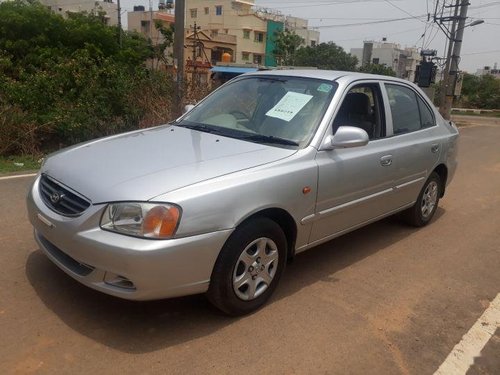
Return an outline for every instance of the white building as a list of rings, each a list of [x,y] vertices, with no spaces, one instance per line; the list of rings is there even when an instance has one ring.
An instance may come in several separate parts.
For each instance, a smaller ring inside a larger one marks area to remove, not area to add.
[[[397,77],[406,79],[413,82],[415,79],[416,68],[421,59],[421,57],[416,48],[401,48],[399,44],[387,42],[384,37],[383,42],[367,41],[364,42],[363,48],[352,48],[350,51],[351,55],[358,57],[358,66],[363,66],[369,64],[379,64],[391,68],[395,72]]]
[[[316,30],[310,29],[308,25],[308,20],[296,17],[288,16],[285,19],[285,25],[286,29],[294,32],[298,35],[303,39],[303,46],[315,46],[319,44],[320,36],[320,32]]]
[[[48,7],[53,11],[65,17],[69,13],[87,12],[97,15],[101,12],[104,12],[104,18],[108,25],[118,25],[118,13],[117,4],[112,2],[112,0],[99,1],[93,0],[40,0],[40,2]]]
[[[493,75],[495,78],[500,79],[500,70],[498,69],[498,65],[499,64],[495,63],[492,69],[490,66],[485,66],[482,68],[481,69],[477,69],[476,74],[477,76],[481,76],[489,74],[489,75]]]

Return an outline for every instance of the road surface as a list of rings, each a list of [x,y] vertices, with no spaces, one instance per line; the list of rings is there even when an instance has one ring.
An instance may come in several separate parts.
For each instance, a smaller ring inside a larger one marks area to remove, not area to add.
[[[392,218],[371,225],[302,254],[289,266],[275,294],[266,307],[250,316],[235,319],[222,316],[201,296],[142,303],[124,301],[98,293],[78,284],[53,265],[38,249],[26,216],[24,198],[32,177],[0,180],[1,227],[0,232],[0,373],[64,373],[283,374],[432,374],[461,348],[453,350],[457,344],[471,346],[468,337],[479,327],[494,329],[485,342],[475,349],[481,353],[471,366],[461,364],[464,374],[500,374],[500,322],[480,320],[500,292],[500,126],[486,123],[461,129],[458,172],[439,208],[432,224],[422,229],[409,228]]]

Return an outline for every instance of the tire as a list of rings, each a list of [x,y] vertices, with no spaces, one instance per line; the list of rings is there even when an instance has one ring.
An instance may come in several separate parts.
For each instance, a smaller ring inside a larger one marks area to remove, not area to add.
[[[279,225],[270,219],[262,217],[250,220],[236,229],[223,247],[214,267],[207,296],[211,303],[226,314],[236,316],[248,314],[260,308],[268,299],[274,291],[284,270],[287,256],[287,242],[285,234]]]
[[[421,227],[427,225],[432,219],[437,209],[442,189],[442,183],[438,174],[434,172],[428,178],[419,194],[416,202],[413,206],[402,213],[403,217],[408,224],[417,227]]]

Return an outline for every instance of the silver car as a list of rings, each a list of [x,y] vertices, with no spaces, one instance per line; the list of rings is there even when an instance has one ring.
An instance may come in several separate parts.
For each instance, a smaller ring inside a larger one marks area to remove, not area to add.
[[[458,130],[452,123],[444,120],[419,88],[406,81],[394,78],[346,72],[293,70],[260,72],[241,76],[224,85],[171,124],[86,142],[48,157],[30,190],[27,200],[28,212],[40,248],[54,263],[76,280],[98,291],[130,300],[147,300],[206,293],[213,305],[233,316],[248,313],[262,306],[275,289],[289,259],[296,254],[382,218],[399,212],[411,225],[422,226],[430,222],[456,168]]]

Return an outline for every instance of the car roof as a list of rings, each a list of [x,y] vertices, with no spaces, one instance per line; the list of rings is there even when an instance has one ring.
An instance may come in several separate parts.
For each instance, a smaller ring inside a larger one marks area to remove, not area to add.
[[[394,77],[371,74],[355,72],[345,71],[324,70],[308,69],[275,69],[273,70],[263,70],[245,74],[245,76],[262,75],[297,77],[311,78],[329,80],[333,81],[342,78],[349,80],[371,79],[386,80],[408,83],[408,81]]]

